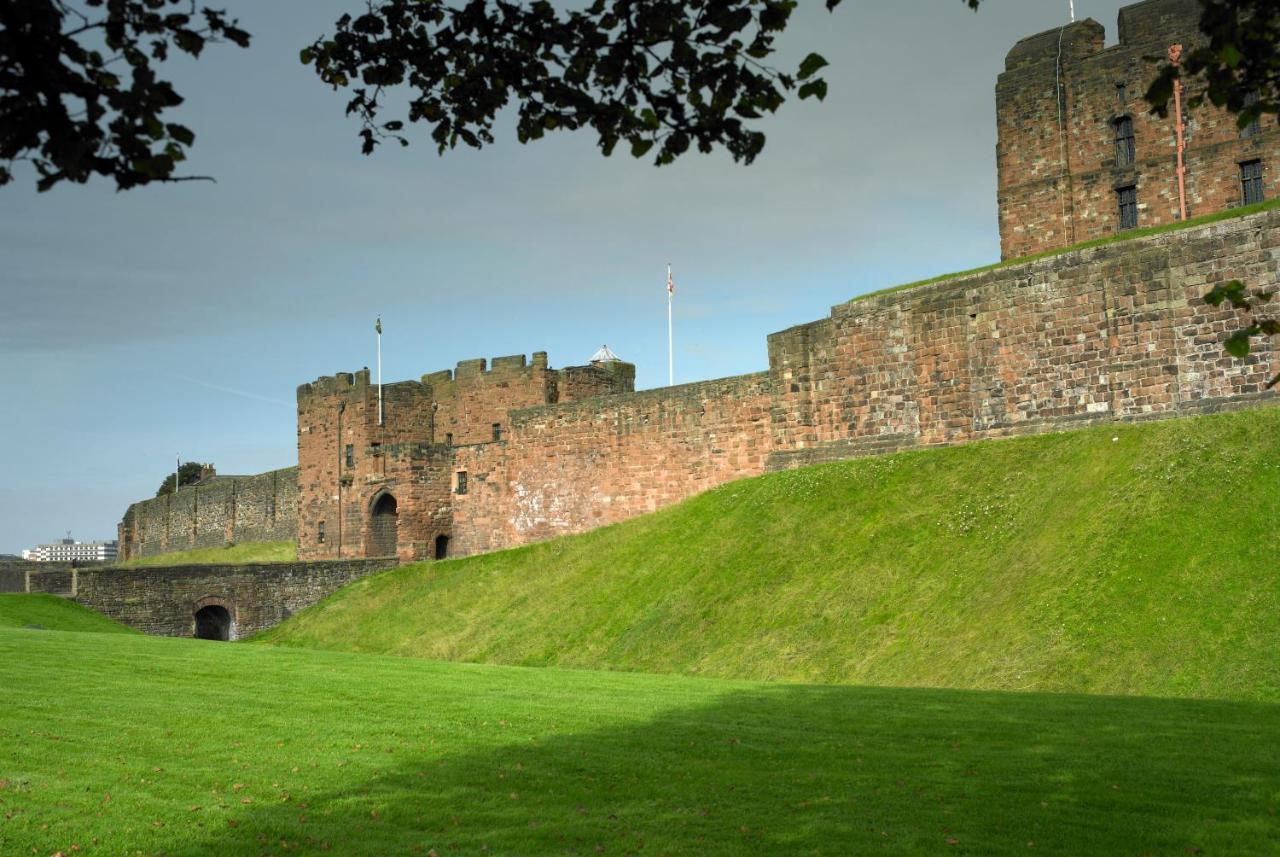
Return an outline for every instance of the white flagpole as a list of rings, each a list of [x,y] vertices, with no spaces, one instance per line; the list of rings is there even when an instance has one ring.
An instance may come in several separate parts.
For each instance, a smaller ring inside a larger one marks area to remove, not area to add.
[[[377,338],[377,373],[378,395],[378,423],[381,427],[383,423],[382,371],[381,348],[381,342],[382,328],[379,316],[376,324]]]
[[[1069,0],[1070,15],[1070,19],[1073,24],[1076,21],[1074,9],[1074,0]]]
[[[673,365],[673,336],[672,311],[673,287],[671,269],[671,264],[668,262],[668,278],[667,282],[668,300],[668,351],[669,373],[669,386],[674,386]]]

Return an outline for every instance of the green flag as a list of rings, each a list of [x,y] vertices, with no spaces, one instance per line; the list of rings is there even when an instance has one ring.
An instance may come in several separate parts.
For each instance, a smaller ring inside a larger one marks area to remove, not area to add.
[[[377,333],[380,334],[382,333],[382,327],[380,317],[377,318],[375,329]]]

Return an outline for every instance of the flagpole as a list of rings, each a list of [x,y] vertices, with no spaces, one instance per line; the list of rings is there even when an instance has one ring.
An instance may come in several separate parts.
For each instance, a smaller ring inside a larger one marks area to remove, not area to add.
[[[181,464],[180,461],[180,454],[175,453],[176,466],[175,473],[175,480],[174,493],[177,493],[179,486],[179,477]]]
[[[377,373],[378,395],[378,424],[383,426],[383,410],[382,377],[381,342],[382,328],[379,316],[376,327],[377,335]]]
[[[671,266],[668,262],[668,278],[667,282],[668,300],[668,352],[669,374],[669,386],[674,386],[673,373],[673,339],[672,308],[673,292],[672,283]]]

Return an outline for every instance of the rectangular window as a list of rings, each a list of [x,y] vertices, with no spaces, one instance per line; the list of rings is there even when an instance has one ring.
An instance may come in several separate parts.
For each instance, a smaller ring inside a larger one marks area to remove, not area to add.
[[[1122,108],[1127,104],[1128,97],[1127,94],[1127,85],[1122,82],[1120,83],[1116,83],[1115,88],[1118,106]]]
[[[1138,218],[1136,196],[1136,186],[1127,186],[1116,190],[1119,208],[1120,226],[1121,230],[1137,228]]]
[[[492,437],[494,441],[499,441],[502,437],[502,431],[500,423],[494,423],[492,426]]]
[[[1262,164],[1261,160],[1253,160],[1239,164],[1242,189],[1242,198],[1244,206],[1262,202],[1264,198],[1263,189]]]
[[[456,486],[455,493],[459,495],[467,494],[468,488],[468,477],[467,472],[463,471],[456,472]]]
[[[445,442],[447,446],[453,446],[453,433],[446,433]]]
[[[1260,122],[1258,118],[1254,118],[1251,122],[1240,129],[1240,138],[1247,139],[1256,136],[1260,131]],[[1244,98],[1244,107],[1251,107],[1257,104],[1259,100],[1259,94],[1256,92],[1251,92]]]
[[[325,521],[319,521],[317,528],[317,541],[320,545],[325,543]]]
[[[354,449],[352,444],[347,444],[345,447],[345,466],[349,468],[354,466]]]
[[[1123,167],[1130,166],[1134,163],[1136,154],[1133,124],[1131,117],[1124,116],[1115,119],[1113,123],[1116,163],[1116,167]]]

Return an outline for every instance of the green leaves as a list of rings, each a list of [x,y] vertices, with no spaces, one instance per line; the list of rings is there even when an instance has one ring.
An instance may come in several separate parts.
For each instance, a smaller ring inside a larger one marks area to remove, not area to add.
[[[1225,340],[1224,345],[1225,350],[1231,355],[1237,358],[1245,358],[1250,352],[1250,337],[1255,331],[1251,328],[1238,330],[1233,333]]]
[[[1215,307],[1221,306],[1224,301],[1229,301],[1233,307],[1240,309],[1247,309],[1250,305],[1248,300],[1245,296],[1245,287],[1241,280],[1232,280],[1227,282],[1215,285],[1209,292],[1204,295],[1204,301]]]
[[[168,123],[166,127],[170,137],[176,141],[184,145],[189,146],[194,143],[195,135],[191,130],[182,125],[175,123]]]
[[[179,29],[173,35],[174,43],[183,51],[192,55],[198,57],[204,47],[205,41],[204,37],[193,31],[184,29]]]
[[[829,64],[825,58],[816,53],[810,53],[802,62],[799,67],[797,74],[798,80],[806,80],[822,68]]]
[[[13,72],[0,76],[0,97],[6,104],[0,150],[0,185],[13,179],[10,167],[17,159],[29,162],[35,170],[37,191],[45,191],[62,182],[84,183],[96,175],[113,179],[118,190],[124,190],[158,181],[180,181],[199,177],[174,175],[176,165],[187,159],[185,149],[194,143],[195,133],[185,125],[165,121],[165,112],[183,102],[171,83],[159,77],[158,68],[174,49],[198,58],[208,45],[227,41],[245,48],[251,36],[221,11],[197,7],[189,0],[87,0],[81,3],[24,2],[7,4],[2,15],[7,31],[22,34],[21,40],[0,39],[0,68]],[[124,60],[114,63],[103,55]]]
[[[825,99],[827,92],[827,84],[825,80],[819,79],[803,84],[798,91],[798,96],[802,100],[815,96],[821,101]]]
[[[597,135],[600,151],[607,156],[622,142],[634,157],[651,157],[656,165],[667,164],[694,148],[703,153],[723,148],[737,161],[749,164],[762,149],[766,137],[750,125],[778,109],[798,83],[800,98],[825,98],[828,84],[815,75],[829,63],[819,54],[809,54],[793,76],[763,64],[798,3],[793,0],[628,0],[599,0],[568,12],[548,3],[445,2],[441,0],[383,0],[358,17],[344,16],[336,22],[334,34],[318,39],[298,54],[323,82],[340,89],[360,80],[365,86],[353,88],[347,111],[360,119],[362,150],[372,152],[392,131],[382,117],[388,87],[404,86],[405,123],[426,122],[438,150],[490,144],[498,113],[514,104],[517,140],[528,143],[552,132],[590,127]]]
[[[1251,340],[1253,336],[1273,336],[1280,332],[1280,320],[1273,318],[1259,318],[1256,314],[1263,304],[1269,303],[1274,295],[1270,292],[1261,292],[1253,296],[1248,295],[1244,283],[1238,279],[1217,284],[1203,296],[1206,303],[1214,307],[1220,307],[1225,303],[1235,310],[1244,311],[1249,320],[1246,325],[1230,333],[1224,341],[1224,348],[1232,357],[1245,358],[1251,353]],[[1269,389],[1280,381],[1280,374],[1266,385]]]
[[[1265,114],[1276,115],[1280,110],[1280,15],[1275,15],[1275,0],[1201,0],[1200,30],[1208,38],[1182,56],[1181,71],[1166,62],[1145,96],[1154,114],[1167,117],[1175,79],[1180,77],[1197,84],[1187,103],[1194,108],[1204,99],[1237,114],[1242,128]]]

